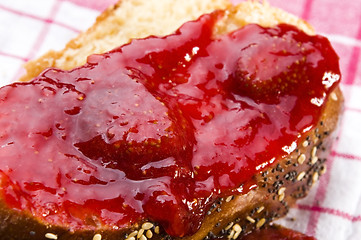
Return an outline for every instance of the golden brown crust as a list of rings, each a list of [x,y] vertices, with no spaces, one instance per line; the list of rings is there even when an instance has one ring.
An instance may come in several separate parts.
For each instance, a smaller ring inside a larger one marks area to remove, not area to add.
[[[279,23],[286,23],[294,25],[306,32],[310,34],[314,33],[312,27],[304,21],[282,10],[272,7],[266,2],[251,1],[243,2],[236,6],[232,6],[228,0],[190,0],[186,1],[178,0],[159,0],[156,4],[152,1],[136,0],[122,0],[115,5],[110,7],[99,16],[93,26],[83,33],[80,34],[68,43],[62,51],[50,51],[39,58],[28,62],[23,66],[26,70],[26,74],[21,77],[19,81],[28,81],[40,74],[45,69],[49,67],[54,67],[67,70],[83,65],[90,54],[107,52],[118,46],[128,43],[132,39],[145,37],[151,35],[166,35],[171,33],[177,29],[184,22],[196,19],[202,14],[210,12],[216,9],[227,9],[225,18],[216,25],[215,34],[219,34],[232,31],[245,25],[251,23],[257,23],[263,26],[273,26]]]
[[[216,34],[222,34],[233,31],[248,24],[254,23],[260,25],[264,27],[271,27],[281,23],[285,23],[296,26],[303,31],[311,35],[315,34],[313,27],[305,21],[278,8],[273,7],[269,5],[267,1],[263,1],[262,3],[258,1],[247,1],[249,2],[244,2],[234,7],[227,8],[226,15],[224,19],[217,24],[216,29]]]
[[[181,0],[159,0],[155,1],[135,0],[121,0],[116,4],[108,8],[97,18],[95,23],[86,31],[80,34],[69,42],[62,51],[50,51],[37,59],[27,62],[24,66],[26,73],[18,80],[23,81],[28,81],[40,74],[43,70],[49,67],[54,67],[67,70],[83,65],[89,55],[96,53],[104,53],[129,42],[135,38],[143,38],[152,35],[167,35],[172,33],[185,22],[197,19],[201,15],[215,10],[228,8],[231,4],[228,0],[201,0],[189,0],[185,1]]]

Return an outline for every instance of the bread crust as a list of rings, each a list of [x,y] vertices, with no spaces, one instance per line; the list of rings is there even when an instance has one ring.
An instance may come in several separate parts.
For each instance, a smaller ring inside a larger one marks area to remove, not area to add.
[[[285,215],[296,200],[305,196],[310,188],[326,168],[324,164],[332,143],[342,109],[343,99],[340,89],[336,88],[331,94],[327,101],[318,125],[314,128],[303,134],[299,141],[299,146],[287,158],[276,160],[274,164],[254,177],[257,188],[244,195],[232,196],[219,200],[211,209],[204,220],[198,232],[191,236],[176,239],[194,240],[211,238],[215,236],[235,238],[249,232]],[[268,28],[280,23],[285,23],[294,25],[309,34],[314,34],[313,28],[304,21],[279,9],[273,8],[267,2],[248,1],[235,6],[224,0],[214,1],[204,0],[210,4],[198,7],[194,10],[173,17],[169,15],[173,24],[168,29],[152,29],[144,31],[140,34],[131,35],[113,34],[117,31],[126,30],[129,19],[124,22],[125,9],[127,5],[137,4],[142,8],[146,8],[145,0],[132,1],[122,0],[103,12],[97,19],[95,24],[85,32],[69,42],[62,51],[50,51],[36,60],[32,60],[25,64],[26,74],[19,80],[27,81],[33,78],[49,67],[54,67],[64,69],[70,69],[80,66],[86,62],[86,57],[91,54],[107,52],[120,45],[128,43],[134,38],[139,38],[151,35],[166,35],[177,29],[183,22],[196,19],[202,14],[218,9],[227,9],[225,16],[216,26],[214,30],[214,36],[227,33],[251,23],[256,23]],[[142,231],[142,223],[135,224],[131,229],[112,230],[84,231],[71,232],[61,226],[51,226],[41,222],[26,213],[20,212],[7,208],[5,204],[0,201],[0,235],[5,239],[67,239],[71,240],[82,239],[96,239],[100,236],[104,239],[131,239],[136,230],[137,234]],[[153,227],[144,231],[144,237],[149,229],[152,233],[152,239],[173,239],[166,235],[162,229],[156,230],[157,223],[153,223]],[[162,1],[158,4],[166,6],[167,0]],[[182,0],[171,0],[169,1],[185,3]],[[178,9],[175,3],[171,12]],[[105,32],[101,29],[110,24]],[[131,15],[132,21],[137,18]]]
[[[49,67],[54,67],[67,70],[83,65],[86,61],[89,55],[107,52],[117,47],[125,44],[136,38],[144,38],[150,35],[154,35],[161,36],[171,34],[185,22],[197,19],[200,15],[214,11],[216,9],[226,9],[232,5],[228,0],[201,0],[189,0],[185,1],[179,0],[159,0],[155,1],[133,0],[121,0],[114,5],[109,7],[101,14],[97,18],[94,24],[88,29],[67,43],[64,49],[59,51],[51,50],[37,59],[29,61],[23,65],[27,72],[18,80],[23,81],[27,81],[39,75],[45,69]]]
[[[313,28],[306,22],[280,9],[272,7],[265,1],[261,3],[257,1],[247,1],[234,6],[227,0],[204,0],[200,1],[194,0],[190,0],[185,2],[181,0],[158,0],[153,9],[153,18],[147,20],[146,25],[140,16],[149,9],[149,1],[139,0],[135,1],[131,0],[122,0],[106,9],[96,20],[93,26],[70,41],[67,44],[63,50],[57,51],[51,50],[37,59],[29,61],[23,65],[27,72],[18,80],[23,81],[28,81],[37,76],[44,70],[49,67],[54,67],[67,70],[83,65],[89,55],[107,52],[121,45],[128,43],[135,38],[142,38],[152,35],[162,36],[170,34],[180,27],[184,22],[197,19],[201,15],[219,9],[227,9],[225,18],[217,24],[215,28],[215,35],[232,31],[251,23],[256,23],[264,27],[268,27],[283,23],[294,25],[309,34],[314,34]],[[188,9],[183,12],[179,13],[180,8]],[[169,14],[161,16],[166,10]],[[130,12],[137,12],[137,14],[131,14]]]

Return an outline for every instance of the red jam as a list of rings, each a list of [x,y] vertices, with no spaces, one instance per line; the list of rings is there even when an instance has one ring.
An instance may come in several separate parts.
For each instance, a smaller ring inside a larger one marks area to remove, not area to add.
[[[339,80],[338,58],[326,38],[319,36],[309,36],[290,25],[280,25],[273,28],[263,28],[257,25],[250,25],[224,36],[213,38],[212,29],[216,21],[223,16],[220,11],[185,24],[174,35],[135,40],[106,54],[90,56],[86,65],[71,71],[48,69],[31,82],[11,84],[0,89],[0,159],[1,193],[9,207],[28,212],[48,223],[65,225],[73,230],[103,227],[117,229],[145,219],[160,222],[169,234],[176,236],[190,235],[197,230],[207,210],[216,199],[229,194],[245,192],[255,174],[295,149],[300,135],[315,126],[324,102]]]

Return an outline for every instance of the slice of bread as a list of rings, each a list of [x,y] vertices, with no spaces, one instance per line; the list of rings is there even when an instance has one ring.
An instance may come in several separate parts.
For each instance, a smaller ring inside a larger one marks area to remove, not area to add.
[[[97,18],[96,23],[88,30],[69,42],[62,51],[50,51],[38,59],[28,62],[25,66],[27,73],[19,80],[27,81],[33,78],[49,67],[54,67],[67,70],[83,65],[89,55],[107,52],[136,38],[142,38],[152,35],[162,36],[172,33],[185,22],[196,19],[201,15],[219,9],[226,9],[224,17],[219,21],[214,29],[214,36],[230,32],[251,23],[256,23],[266,27],[273,26],[280,23],[285,23],[294,25],[311,35],[315,33],[310,25],[298,18],[279,9],[271,7],[267,2],[247,1],[235,6],[225,0],[124,0],[120,0],[117,4],[109,8]],[[300,137],[300,143],[295,150],[290,153],[288,157],[280,160],[254,177],[258,187],[246,194],[231,196],[218,200],[209,211],[200,228],[194,235],[181,238],[190,240],[220,238],[236,239],[244,234],[285,215],[290,207],[296,200],[305,196],[312,185],[325,170],[325,160],[329,153],[330,146],[334,137],[332,133],[336,129],[342,106],[342,95],[338,87],[326,103],[318,125]],[[130,240],[151,238],[156,239],[173,239],[160,228],[159,223],[136,223],[129,229],[100,229],[96,231],[82,231],[70,232],[64,226],[52,226],[17,211],[7,208],[5,204],[0,204],[0,233],[3,239],[84,239],[126,239]]]
[[[257,23],[266,27],[275,25],[279,23],[286,23],[294,25],[306,32],[310,34],[314,33],[312,27],[304,21],[284,11],[270,6],[267,2],[261,3],[257,1],[250,1],[244,2],[235,7],[227,0],[190,0],[186,1],[176,0],[160,0],[156,1],[134,0],[121,0],[115,5],[110,7],[98,17],[96,22],[92,27],[69,42],[63,50],[59,51],[50,51],[39,58],[28,62],[24,66],[27,73],[19,80],[27,81],[35,77],[48,67],[54,67],[67,70],[83,65],[89,55],[107,52],[117,47],[127,43],[136,38],[143,38],[151,35],[160,36],[168,35],[176,30],[185,22],[196,19],[201,15],[219,9],[229,9],[228,16],[218,24],[215,30],[215,34],[231,31],[250,23]]]
[[[185,22],[196,19],[201,15],[219,9],[224,9],[230,6],[230,2],[226,0],[204,0],[206,1],[190,0],[185,1],[177,0],[168,0],[148,1],[142,0],[120,0],[117,4],[111,6],[98,17],[94,25],[69,42],[63,50],[59,51],[50,51],[41,57],[25,64],[25,68],[27,72],[21,79],[21,81],[29,80],[35,77],[47,67],[55,67],[63,69],[71,69],[75,67],[83,65],[90,54],[107,52],[118,46],[128,43],[131,39],[138,38],[143,38],[152,35],[162,36],[167,35],[173,32]]]

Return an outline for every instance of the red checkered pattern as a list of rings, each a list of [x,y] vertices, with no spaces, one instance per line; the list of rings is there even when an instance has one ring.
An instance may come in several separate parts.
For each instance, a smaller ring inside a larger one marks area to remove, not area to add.
[[[346,1],[334,0],[267,0],[273,5],[281,8],[303,18],[312,24],[319,33],[329,38],[340,57],[340,62],[343,75],[342,88],[346,99],[344,117],[339,129],[339,140],[334,144],[332,154],[328,161],[328,170],[306,199],[301,200],[296,207],[292,208],[288,217],[279,221],[284,225],[316,237],[320,240],[336,240],[344,239],[361,240],[361,95],[361,0]],[[61,49],[65,43],[92,24],[96,16],[105,8],[117,0],[90,0],[86,1],[80,0],[0,0],[0,84],[3,85],[15,81],[23,72],[21,65],[26,61],[37,57],[51,49]]]

